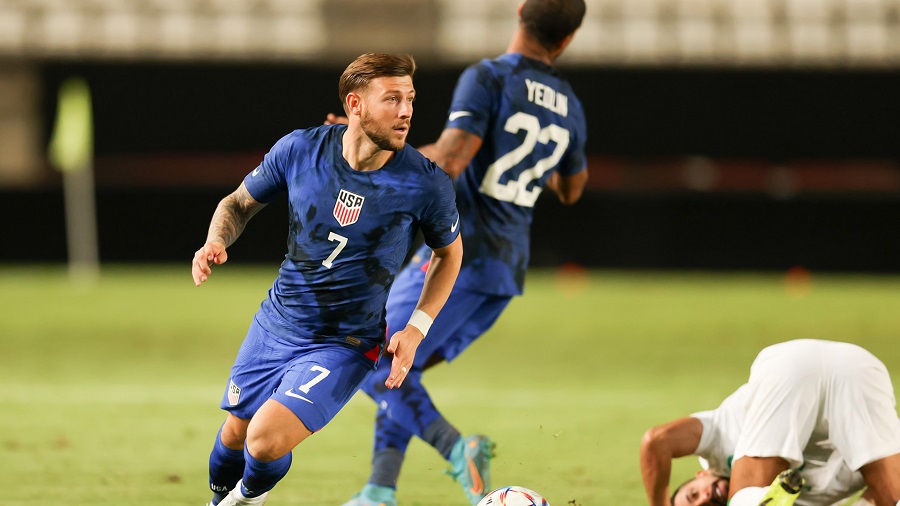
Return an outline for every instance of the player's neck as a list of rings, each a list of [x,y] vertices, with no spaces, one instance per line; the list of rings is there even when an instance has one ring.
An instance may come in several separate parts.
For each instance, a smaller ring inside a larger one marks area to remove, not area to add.
[[[350,126],[344,134],[342,141],[342,155],[349,165],[355,170],[363,172],[372,171],[380,169],[390,161],[396,153],[392,151],[382,150],[371,141],[366,135],[356,128]]]
[[[545,48],[526,32],[520,28],[515,31],[507,50],[507,53],[518,53],[528,58],[542,62],[548,65],[553,65],[556,56]]]

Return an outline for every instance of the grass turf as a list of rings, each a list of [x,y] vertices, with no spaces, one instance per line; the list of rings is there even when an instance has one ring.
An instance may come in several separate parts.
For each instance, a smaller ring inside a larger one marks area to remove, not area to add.
[[[424,379],[441,411],[464,432],[486,432],[499,444],[493,470],[494,486],[517,484],[538,490],[554,505],[645,504],[638,468],[639,439],[647,427],[698,410],[711,408],[746,379],[751,361],[763,345],[803,337],[851,341],[867,347],[885,362],[896,380],[900,372],[900,310],[900,278],[889,276],[814,275],[810,278],[751,273],[581,272],[575,271],[531,271],[524,296],[515,300],[492,330],[454,363],[431,370]],[[5,506],[64,504],[91,505],[198,505],[207,500],[206,469],[209,448],[223,415],[218,406],[229,368],[249,322],[277,270],[233,265],[219,267],[206,286],[194,288],[186,265],[173,266],[107,266],[95,287],[70,284],[62,267],[0,266],[0,377],[3,401],[0,413],[0,501]],[[292,470],[270,496],[270,505],[339,505],[361,486],[368,476],[374,405],[360,393],[328,427],[295,450]],[[426,445],[414,440],[400,480],[398,498],[403,506],[467,504],[461,490],[440,472],[447,465]],[[675,464],[676,480],[688,477],[696,467],[694,459],[682,459]]]

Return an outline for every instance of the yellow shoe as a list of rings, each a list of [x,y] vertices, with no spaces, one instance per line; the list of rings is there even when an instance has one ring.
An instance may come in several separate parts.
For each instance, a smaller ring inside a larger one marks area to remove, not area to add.
[[[788,469],[779,474],[772,483],[758,506],[793,506],[797,498],[800,494],[804,481],[797,471],[793,469]]]

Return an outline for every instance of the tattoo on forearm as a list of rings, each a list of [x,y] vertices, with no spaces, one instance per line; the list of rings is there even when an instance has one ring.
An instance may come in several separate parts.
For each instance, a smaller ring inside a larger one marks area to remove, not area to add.
[[[223,242],[227,248],[240,236],[251,217],[264,205],[255,201],[245,189],[241,188],[222,199],[216,209],[211,222],[206,242]]]

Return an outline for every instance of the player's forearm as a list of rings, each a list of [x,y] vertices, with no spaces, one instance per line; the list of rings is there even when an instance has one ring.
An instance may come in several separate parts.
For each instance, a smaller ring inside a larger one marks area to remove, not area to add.
[[[563,177],[556,172],[552,173],[547,182],[546,187],[552,190],[558,197],[561,203],[565,205],[571,205],[577,202],[581,198],[588,179],[588,173],[586,169],[576,174]]]
[[[458,275],[462,259],[462,241],[459,235],[452,244],[433,252],[419,301],[416,308],[423,311],[433,318],[440,312],[447,300]]]
[[[451,178],[455,179],[466,167],[470,160],[455,156],[445,141],[439,140],[438,142],[423,146],[418,148],[421,153],[432,161],[448,174]]]
[[[435,143],[424,146],[419,149],[421,153],[433,161],[454,179],[464,171],[482,145],[482,138],[458,128],[446,128]]]
[[[668,506],[669,502],[668,495],[668,485],[671,475],[671,464],[672,456],[663,443],[655,439],[649,430],[642,440],[640,455],[640,464],[643,482],[650,506]]]
[[[669,496],[668,484],[671,477],[672,459],[690,455],[696,451],[699,445],[703,431],[703,426],[699,419],[692,417],[683,417],[652,428],[646,431],[641,441],[640,462],[642,476],[646,492],[651,506],[669,506]]]
[[[260,203],[251,197],[242,183],[237,190],[220,201],[212,217],[206,241],[207,243],[218,242],[223,244],[227,247],[234,243],[241,234],[249,221],[265,204]]]

